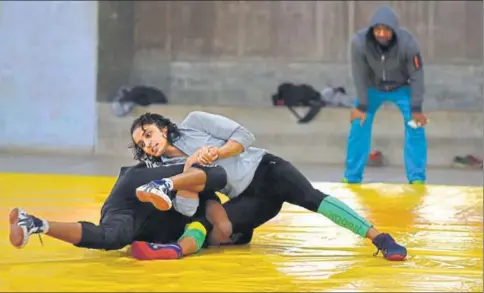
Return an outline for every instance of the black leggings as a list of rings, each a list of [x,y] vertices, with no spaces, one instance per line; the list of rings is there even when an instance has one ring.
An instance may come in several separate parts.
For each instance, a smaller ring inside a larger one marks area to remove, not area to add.
[[[266,154],[263,158],[256,172],[253,180],[249,186],[240,196],[243,196],[248,193],[274,200],[275,197],[280,201],[287,202],[307,209],[316,212],[322,202],[328,195],[314,188],[308,179],[294,166],[289,162],[281,158],[271,154]]]
[[[190,219],[174,211],[154,211],[147,214],[139,214],[135,215],[121,211],[107,214],[98,225],[88,222],[80,222],[82,226],[82,237],[80,242],[74,246],[93,249],[112,250],[120,249],[130,244],[134,241],[142,241],[160,243],[167,243],[176,242],[183,233],[186,225],[190,223]],[[203,225],[208,226],[208,221]]]
[[[263,158],[257,170],[251,183],[244,192],[224,205],[228,216],[232,224],[235,238],[241,238],[239,234],[243,235],[252,234],[253,230],[275,217],[280,211],[284,202],[288,202],[302,207],[312,211],[317,211],[324,198],[329,196],[314,188],[304,175],[301,174],[291,163],[271,154],[266,154]]]

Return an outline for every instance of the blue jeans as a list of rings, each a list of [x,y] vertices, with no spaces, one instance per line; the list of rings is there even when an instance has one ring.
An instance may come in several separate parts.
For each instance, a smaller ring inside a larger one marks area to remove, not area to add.
[[[409,182],[420,180],[426,181],[427,145],[425,133],[425,129],[421,127],[414,129],[407,124],[411,119],[411,100],[409,87],[402,87],[392,92],[384,92],[373,89],[368,89],[368,106],[366,120],[362,127],[360,124],[360,119],[356,119],[351,123],[351,127],[347,142],[347,149],[345,179],[350,183],[360,183],[363,178],[363,173],[370,150],[372,125],[375,114],[383,102],[388,101],[393,102],[399,108],[404,118],[405,128],[404,159],[407,178]],[[355,106],[359,105],[356,100]]]

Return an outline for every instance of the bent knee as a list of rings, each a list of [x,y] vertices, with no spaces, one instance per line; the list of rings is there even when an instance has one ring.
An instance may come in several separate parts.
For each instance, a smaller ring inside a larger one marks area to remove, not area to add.
[[[223,189],[227,184],[227,175],[226,170],[222,167],[217,165],[213,165],[207,166],[197,163],[193,165],[192,164],[192,168],[196,168],[202,170],[206,175],[206,181],[204,190],[206,191]]]
[[[192,217],[196,212],[199,206],[199,199],[197,198],[190,198],[184,197],[177,195],[173,201],[174,209],[183,215],[187,216],[188,217]]]

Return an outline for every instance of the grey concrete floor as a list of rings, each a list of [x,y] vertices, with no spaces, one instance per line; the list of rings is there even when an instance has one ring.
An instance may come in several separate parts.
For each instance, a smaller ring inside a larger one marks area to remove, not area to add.
[[[117,157],[81,154],[25,153],[13,153],[4,151],[0,153],[0,172],[65,174],[117,176],[121,166],[128,166],[136,163],[129,157]],[[471,186],[483,186],[483,173],[481,170],[447,169],[428,169],[428,184]],[[294,164],[299,168],[304,175],[314,182],[339,182],[343,174],[343,166],[325,165],[298,164]],[[406,183],[405,171],[404,168],[392,167],[384,167],[382,168],[367,168],[364,182]]]

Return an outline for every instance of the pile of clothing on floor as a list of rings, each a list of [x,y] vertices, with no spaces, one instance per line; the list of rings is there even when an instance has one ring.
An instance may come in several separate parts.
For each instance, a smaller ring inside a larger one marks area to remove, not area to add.
[[[325,107],[334,107],[351,108],[353,103],[352,100],[346,93],[346,89],[342,86],[324,88],[321,92],[317,91],[314,87],[308,84],[296,84],[289,82],[284,82],[278,86],[277,90],[271,97],[273,106],[283,106],[288,108],[294,115],[298,119],[298,123],[309,123],[316,117],[321,109]],[[307,108],[308,110],[304,115],[300,115],[295,109],[295,107]]]

